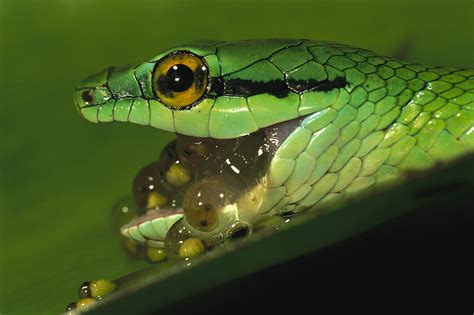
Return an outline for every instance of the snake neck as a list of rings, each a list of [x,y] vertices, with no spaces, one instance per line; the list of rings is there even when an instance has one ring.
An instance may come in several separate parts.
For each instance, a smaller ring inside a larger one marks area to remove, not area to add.
[[[273,213],[299,212],[308,209],[323,209],[356,192],[401,178],[409,171],[425,170],[441,162],[447,162],[474,150],[474,70],[443,68],[409,64],[393,63],[392,76],[384,80],[381,88],[372,89],[374,82],[367,81],[360,86],[351,86],[340,93],[339,98],[344,97],[350,100],[342,106],[339,101],[327,108],[307,116],[277,150],[270,165],[265,184],[262,189],[265,201],[259,211],[265,215]]]
[[[377,146],[390,148],[390,154],[383,164],[394,167],[401,171],[427,169],[440,162],[447,162],[460,156],[474,148],[474,138],[472,132],[474,120],[472,109],[474,105],[474,70],[443,68],[429,68],[418,65],[412,67],[416,76],[406,82],[406,88],[398,98],[399,104],[394,111],[399,113],[390,123],[384,131],[384,138]],[[403,94],[412,96],[405,99]],[[403,69],[409,71],[408,67]]]

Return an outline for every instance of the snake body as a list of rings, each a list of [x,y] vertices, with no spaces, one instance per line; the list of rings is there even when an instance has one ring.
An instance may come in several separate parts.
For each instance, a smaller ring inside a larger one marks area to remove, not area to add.
[[[210,139],[232,139],[277,127],[282,135],[272,143],[271,156],[266,174],[238,203],[240,213],[237,219],[252,223],[263,217],[276,214],[323,208],[350,195],[401,177],[408,171],[428,169],[441,162],[447,162],[474,150],[474,69],[463,69],[429,66],[401,61],[363,49],[331,42],[275,39],[228,42],[199,42],[166,50],[151,60],[135,66],[112,68],[86,79],[76,90],[76,105],[82,116],[92,122],[121,121],[150,126],[182,135]],[[180,58],[181,54],[194,56],[202,61],[203,72],[191,64],[187,67],[194,71],[196,97],[166,79],[172,75],[178,80],[188,72],[180,62],[176,68],[166,68],[164,75],[155,74],[167,58]],[[290,131],[282,134],[282,129]]]

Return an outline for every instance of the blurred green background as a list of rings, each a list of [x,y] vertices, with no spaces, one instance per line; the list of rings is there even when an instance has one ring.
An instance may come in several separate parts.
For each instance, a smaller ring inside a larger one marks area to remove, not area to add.
[[[73,105],[72,96],[75,85],[85,76],[108,66],[140,62],[156,55],[160,50],[196,39],[239,39],[289,37],[339,41],[391,55],[397,54],[408,60],[431,64],[474,67],[474,1],[289,1],[189,1],[45,0],[0,0],[0,289],[0,314],[52,314],[61,312],[70,301],[75,300],[78,285],[85,280],[99,278],[115,278],[146,266],[145,262],[130,262],[120,249],[109,228],[109,210],[120,197],[129,192],[136,172],[147,163],[157,158],[159,152],[172,135],[145,127],[123,124],[94,125],[81,120]]]

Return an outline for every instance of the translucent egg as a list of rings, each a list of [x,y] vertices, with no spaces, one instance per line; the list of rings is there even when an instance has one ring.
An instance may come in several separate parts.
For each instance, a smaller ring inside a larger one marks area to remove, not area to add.
[[[208,159],[211,153],[217,151],[221,145],[218,140],[212,139],[199,138],[184,136],[178,136],[176,147],[176,152],[178,156],[179,161],[183,164],[183,166],[192,171],[198,170],[201,166],[204,160]]]
[[[184,218],[182,218],[173,225],[167,233],[165,240],[165,252],[167,257],[170,262],[175,262],[189,259],[203,254],[207,251],[212,249],[222,243],[222,239],[221,235],[206,235],[198,233],[188,226]]]
[[[145,210],[148,208],[150,195],[155,196],[151,198],[157,199],[156,202],[159,206],[168,203],[167,197],[163,195],[163,192],[157,191],[161,181],[159,166],[158,162],[154,162],[149,164],[141,169],[136,176],[133,183],[133,195],[137,206],[142,209],[142,213],[146,212]]]
[[[221,220],[227,221],[227,217],[237,217],[236,213],[223,213],[224,209],[228,210],[227,206],[236,202],[237,198],[242,191],[243,187],[235,177],[224,175],[218,175],[204,178],[191,185],[184,196],[183,204],[183,208],[186,220],[192,227],[200,231],[209,232],[215,230],[219,225]]]
[[[154,208],[180,206],[186,187],[190,180],[190,175],[188,171],[179,165],[176,160],[166,158],[158,162],[154,162],[142,168],[135,178],[133,185],[133,194],[137,205],[141,214],[146,213],[146,210]]]

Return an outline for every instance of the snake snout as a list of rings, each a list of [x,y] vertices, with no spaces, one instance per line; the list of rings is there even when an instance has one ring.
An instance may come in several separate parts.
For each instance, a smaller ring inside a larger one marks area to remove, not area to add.
[[[77,86],[76,91],[76,95],[75,99],[77,108],[81,108],[89,106],[99,105],[109,100],[112,96],[108,88],[107,83],[107,79],[109,74],[114,68],[107,68],[107,69],[96,74],[86,78]]]
[[[97,122],[97,107],[102,106],[113,100],[113,97],[107,83],[107,79],[113,68],[109,68],[99,73],[91,76],[90,76],[85,79],[77,86],[75,94],[75,105],[83,117],[92,122]]]

